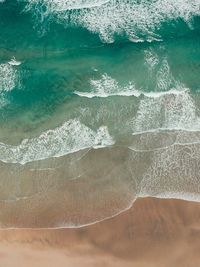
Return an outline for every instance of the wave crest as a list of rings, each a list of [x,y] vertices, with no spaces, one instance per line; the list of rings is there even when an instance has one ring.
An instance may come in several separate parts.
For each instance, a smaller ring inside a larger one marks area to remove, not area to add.
[[[1,154],[0,155],[0,160],[4,162],[11,163],[19,163],[24,164],[28,162],[36,161],[45,159],[53,157],[58,157],[81,150],[87,148],[95,148],[107,146],[114,144],[114,140],[112,138],[109,134],[107,127],[103,126],[96,131],[94,131],[85,125],[81,124],[79,120],[74,119],[66,122],[61,126],[51,130],[44,132],[38,137],[30,139],[26,139],[21,142],[21,144],[15,146],[2,143],[0,143]]]
[[[137,42],[146,41],[161,40],[163,35],[159,33],[162,24],[181,19],[188,24],[189,27],[192,27],[192,21],[194,17],[200,15],[199,4],[199,0],[190,1],[186,0],[157,0],[151,1],[143,0],[139,1],[135,0],[129,1],[131,0],[97,0],[93,1],[81,0],[77,1],[71,0],[29,0],[26,9],[31,10],[33,7],[43,21],[45,17],[51,16],[53,14],[58,20],[66,25],[74,25],[85,28],[94,33],[98,33],[102,41],[110,43],[115,41],[115,35],[126,35],[130,41]]]

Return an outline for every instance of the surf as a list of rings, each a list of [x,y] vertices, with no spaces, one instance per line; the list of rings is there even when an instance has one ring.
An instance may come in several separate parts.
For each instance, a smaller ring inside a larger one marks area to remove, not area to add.
[[[126,36],[127,39],[133,42],[144,42],[161,41],[169,36],[164,29],[166,24],[171,25],[171,30],[173,30],[174,26],[178,28],[187,26],[192,31],[195,27],[194,19],[200,15],[199,4],[199,0],[197,0],[190,2],[186,0],[180,0],[175,2],[171,0],[164,0],[148,1],[144,0],[138,1],[134,0],[130,1],[126,0],[96,1],[92,3],[89,1],[55,1],[40,1],[37,0],[33,1],[27,1],[26,10],[37,13],[43,21],[47,18],[54,19],[61,23],[66,27],[76,27],[85,28],[90,32],[98,34],[102,41],[106,43],[110,43],[114,42],[117,36]],[[41,6],[45,7],[44,11],[40,8]]]

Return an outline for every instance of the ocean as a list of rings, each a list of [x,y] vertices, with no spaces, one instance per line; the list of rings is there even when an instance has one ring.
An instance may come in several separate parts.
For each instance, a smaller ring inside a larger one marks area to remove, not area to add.
[[[138,197],[153,196],[163,198],[173,198],[200,201],[200,18],[200,0],[14,0],[0,0],[0,210],[0,228],[46,228],[79,227],[97,222],[114,216],[129,208]]]

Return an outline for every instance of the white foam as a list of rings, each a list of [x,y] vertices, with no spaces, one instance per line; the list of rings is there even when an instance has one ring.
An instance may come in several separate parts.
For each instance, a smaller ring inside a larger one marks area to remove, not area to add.
[[[149,93],[145,98],[141,100],[138,111],[134,120],[134,132],[139,132],[148,131],[152,129],[162,129],[160,128],[169,129],[186,129],[200,129],[199,119],[196,114],[196,110],[195,105],[190,95],[188,90],[178,91],[174,89],[168,92],[156,93]]]
[[[173,88],[167,91],[163,91],[159,90],[154,92],[146,92],[140,89],[140,90],[136,89],[136,88],[133,82],[129,82],[129,84],[123,87],[119,85],[119,83],[114,79],[108,75],[107,74],[103,74],[100,80],[91,80],[90,82],[91,88],[91,92],[88,92],[74,91],[74,93],[82,97],[93,98],[93,97],[97,97],[104,98],[112,96],[133,96],[138,97],[145,96],[149,98],[159,98],[162,96],[173,95],[177,95],[182,94],[189,91],[189,89],[185,88]],[[170,74],[165,77],[167,80],[170,75]],[[165,82],[164,78],[163,80],[163,84]],[[160,87],[158,84],[157,89]],[[161,83],[161,81],[159,78],[159,82]],[[164,89],[167,89],[166,85]],[[171,85],[171,81],[170,79],[170,83]],[[163,90],[163,86],[161,86],[162,88]],[[153,64],[155,63],[150,63]]]
[[[158,71],[156,76],[157,80],[157,90],[165,91],[169,89],[173,83],[174,80],[172,75],[170,69],[167,59],[166,58],[162,60],[160,68]]]
[[[154,72],[154,70],[159,63],[159,58],[157,54],[153,51],[150,49],[151,50],[147,50],[143,51],[145,52],[145,65],[146,65],[148,69],[151,73],[151,75],[153,70]]]
[[[15,163],[19,163],[24,164],[28,162],[45,159],[52,157],[58,157],[81,150],[87,148],[97,148],[107,146],[114,144],[114,140],[112,138],[109,134],[107,127],[103,126],[96,131],[93,130],[83,124],[81,124],[79,120],[74,119],[66,122],[61,126],[51,130],[44,132],[38,137],[23,140],[20,144],[15,146],[2,143],[0,143],[0,160],[4,162]]]
[[[0,64],[0,93],[5,92],[11,91],[16,85],[18,78],[16,69],[14,67],[7,63],[3,64]]]
[[[148,198],[149,196],[163,199],[178,199],[187,201],[200,202],[200,194],[198,193],[191,193],[182,191],[180,192],[165,192],[159,193],[155,195],[149,195]],[[142,198],[142,195],[141,196]]]
[[[21,62],[16,60],[14,56],[8,63],[9,64],[13,66],[17,66],[21,65]]]
[[[160,42],[163,40],[160,38],[151,36],[146,38],[145,37],[141,38],[140,38],[136,36],[130,36],[128,37],[129,41],[130,41],[134,43],[141,43],[148,42],[146,43],[156,42]]]
[[[147,40],[160,40],[160,36],[155,34],[156,30],[160,27],[161,23],[170,20],[175,20],[180,18],[189,23],[190,23],[192,18],[200,14],[199,5],[200,5],[199,0],[190,1],[186,0],[180,0],[176,1],[172,0],[139,1],[119,0],[113,0],[102,6],[85,11],[72,15],[72,20],[77,24],[85,27],[91,31],[99,34],[103,41],[108,42],[114,42],[114,34],[126,34],[128,38],[136,41]]]
[[[152,130],[154,131],[162,129],[169,130],[191,130],[193,131],[200,130],[200,119],[197,114],[198,113],[191,95],[190,94],[190,90],[183,85],[178,81],[176,81],[171,72],[166,57],[160,63],[157,56],[150,54],[147,59],[147,63],[151,71],[157,70],[156,88],[155,92],[146,92],[141,89],[139,90],[136,89],[133,82],[131,82],[126,86],[120,86],[116,80],[106,74],[102,75],[101,79],[97,80],[91,80],[91,92],[86,92],[74,91],[77,95],[88,98],[99,97],[105,98],[111,96],[134,96],[138,98],[139,104],[137,112],[132,121],[134,134],[151,131]]]
[[[141,175],[142,179],[140,183],[140,196],[155,196],[163,198],[175,198],[188,200],[199,201],[200,200],[199,189],[199,155],[200,141],[199,143],[189,144],[175,144],[165,148],[158,150],[142,154],[146,160],[149,156],[149,160],[150,159],[148,164]],[[198,135],[199,138],[199,132]]]
[[[111,77],[106,74],[103,74],[100,80],[92,80],[90,81],[91,87],[91,92],[85,92],[75,91],[74,93],[80,96],[90,98],[96,97],[100,97],[105,98],[111,96],[134,96],[138,97],[143,93],[135,89],[135,87],[133,83],[129,83],[129,85],[124,87],[120,87],[117,81]]]
[[[191,26],[193,17],[200,15],[199,0],[195,0],[191,1],[187,0],[157,0],[151,1],[143,0],[139,1],[135,0],[92,0],[94,1],[86,0],[28,0],[27,8],[29,11],[32,7],[39,13],[43,22],[44,17],[52,14],[56,14],[59,20],[66,24],[70,22],[71,23],[79,26],[84,27],[93,32],[98,33],[102,40],[109,43],[114,41],[114,34],[124,34],[131,40],[135,42],[147,41],[149,42],[154,41],[160,41],[162,38],[156,32],[160,27],[162,23],[171,20],[183,19],[185,21]],[[40,8],[43,4],[46,8]],[[72,12],[67,12],[72,9]]]
[[[71,10],[87,9],[97,7],[99,7],[104,4],[109,2],[110,0],[66,0],[28,0],[27,2],[29,3],[27,7],[29,9],[38,5],[38,9],[39,7],[39,5],[45,5],[46,7],[46,9],[44,13],[50,13],[61,12]]]
[[[53,10],[60,11],[68,10],[79,9],[88,8],[99,7],[104,4],[110,1],[110,0],[75,0],[59,0],[55,1],[52,1],[51,4],[53,4]],[[47,2],[50,3],[50,1]]]
[[[197,115],[198,111],[195,106],[195,104],[190,94],[190,90],[174,78],[170,69],[170,67],[166,58],[159,60],[158,56],[152,50],[146,50],[145,53],[145,63],[151,75],[153,72],[156,77],[156,86],[155,84],[156,92],[143,92],[144,98],[141,98],[138,110],[136,115],[133,120],[133,124],[134,134],[147,132],[154,131],[158,131],[162,129],[167,130],[184,130],[186,131],[191,130],[193,131],[200,130],[200,119]]]
[[[165,192],[157,193],[153,194],[146,192],[139,192],[137,198],[144,198],[151,197],[161,199],[174,199],[188,201],[196,202],[200,202],[200,194],[198,193],[193,193],[181,191],[179,192],[173,192],[167,191]]]
[[[144,57],[146,68],[147,66],[150,75],[154,74],[154,75],[156,78],[156,87],[155,85],[156,91],[166,91],[171,89],[175,85],[178,89],[178,87],[182,88],[184,86],[174,78],[171,72],[170,67],[168,63],[168,61],[166,57],[159,59],[159,56],[152,50],[154,49],[149,49],[144,51],[145,59]]]

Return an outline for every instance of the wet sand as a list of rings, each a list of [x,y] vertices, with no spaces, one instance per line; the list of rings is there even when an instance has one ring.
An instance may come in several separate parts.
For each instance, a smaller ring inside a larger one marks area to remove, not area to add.
[[[150,198],[144,198],[136,201],[131,209],[111,219],[89,226],[77,229],[41,230],[0,230],[0,267],[62,267],[90,267],[95,266],[99,267],[103,266],[138,267],[200,267],[200,203],[191,202],[179,200],[169,200]]]

